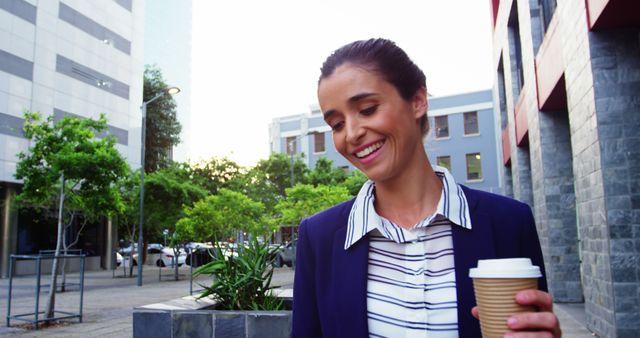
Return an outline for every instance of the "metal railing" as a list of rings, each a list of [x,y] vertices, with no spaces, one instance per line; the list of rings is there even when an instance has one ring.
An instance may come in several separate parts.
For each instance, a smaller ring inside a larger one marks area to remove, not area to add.
[[[85,255],[81,254],[65,254],[56,256],[54,253],[43,253],[36,255],[11,255],[9,266],[9,280],[8,297],[6,321],[6,326],[10,328],[11,320],[17,320],[32,323],[37,331],[39,323],[59,320],[64,319],[78,318],[80,323],[82,320],[84,285]],[[42,260],[53,260],[54,258],[63,259],[80,259],[80,272],[78,285],[79,287],[79,304],[78,313],[74,312],[55,310],[52,318],[42,318],[39,316],[45,312],[39,310],[40,302],[40,293],[43,288],[51,287],[51,285],[41,285],[42,269]],[[36,278],[35,301],[34,312],[16,314],[12,315],[11,311],[13,284],[14,272],[17,260],[28,260],[35,261],[36,267]]]

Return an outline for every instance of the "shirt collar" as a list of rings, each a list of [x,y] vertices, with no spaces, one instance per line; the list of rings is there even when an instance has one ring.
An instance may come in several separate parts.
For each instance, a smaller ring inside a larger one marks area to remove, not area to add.
[[[404,242],[406,238],[406,230],[392,224],[377,214],[374,207],[374,203],[375,197],[374,193],[375,183],[369,180],[362,186],[351,209],[347,226],[347,235],[345,241],[345,250],[365,236],[374,229],[378,229],[382,235],[397,242]],[[416,227],[427,226],[434,220],[444,217],[456,225],[471,229],[471,222],[468,205],[465,195],[462,189],[455,181],[447,169],[442,167],[433,166],[433,170],[443,183],[443,188],[435,214],[416,224]]]

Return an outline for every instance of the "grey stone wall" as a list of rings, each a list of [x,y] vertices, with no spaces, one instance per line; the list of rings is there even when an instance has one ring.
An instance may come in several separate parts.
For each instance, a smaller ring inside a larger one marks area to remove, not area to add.
[[[640,28],[631,28],[588,33],[592,58],[591,63],[594,81],[594,90],[599,147],[604,189],[604,202],[606,206],[605,222],[608,226],[608,233],[602,234],[609,238],[610,270],[613,286],[613,305],[616,334],[617,338],[638,337],[640,330],[640,40]]]
[[[570,137],[568,115],[567,111],[539,112],[539,125],[540,143],[538,147],[541,154],[538,164],[539,168],[533,172],[539,175],[540,184],[534,184],[542,202],[541,209],[545,209],[538,220],[539,227],[545,227],[548,247],[542,247],[546,254],[548,270],[548,277],[554,299],[558,302],[583,302],[583,292],[581,283],[578,232],[576,220],[576,214],[571,142]]]
[[[513,185],[513,196],[533,206],[548,273],[549,284],[556,301],[578,301],[584,297],[588,328],[601,337],[640,337],[640,33],[640,29],[610,29],[598,32],[589,32],[585,0],[558,0],[554,20],[557,25],[554,33],[562,46],[562,57],[557,61],[563,65],[567,99],[566,112],[538,112],[534,59],[544,39],[537,12],[538,0],[502,0],[494,33],[494,58],[498,65],[498,73],[504,74],[504,93],[499,94],[506,106],[511,152],[512,168],[504,168],[505,189],[510,179]],[[514,107],[519,95],[523,95],[529,129],[529,148],[516,147],[515,141]],[[524,82],[520,94],[514,49],[514,30],[508,28],[509,16],[517,2]]]
[[[561,19],[558,29],[561,34],[563,49],[563,59],[565,63],[565,75],[573,157],[577,216],[582,247],[582,277],[588,328],[603,337],[615,337],[615,324],[609,250],[609,239],[606,220],[606,205],[604,199],[603,172],[600,163],[600,151],[596,126],[597,122],[593,85],[592,56],[589,44],[585,2],[571,0],[558,3],[557,13]]]

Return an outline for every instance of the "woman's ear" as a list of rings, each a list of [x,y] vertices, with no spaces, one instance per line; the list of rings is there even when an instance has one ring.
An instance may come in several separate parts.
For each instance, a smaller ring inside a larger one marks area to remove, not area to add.
[[[412,99],[412,104],[416,120],[422,118],[422,116],[426,115],[428,107],[428,103],[427,92],[425,87],[421,87],[421,88],[417,90]]]

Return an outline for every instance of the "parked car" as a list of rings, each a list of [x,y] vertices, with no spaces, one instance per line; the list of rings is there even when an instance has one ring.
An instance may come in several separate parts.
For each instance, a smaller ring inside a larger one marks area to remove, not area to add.
[[[293,265],[293,260],[295,256],[295,252],[297,243],[297,240],[293,240],[287,244],[279,251],[274,264],[277,267],[287,266],[292,267]]]
[[[176,264],[181,267],[185,263],[187,255],[183,249],[177,249],[177,257],[178,258],[174,259],[176,253],[173,248],[168,247],[164,247],[161,249],[154,248],[154,254],[157,250],[160,252],[153,256],[154,258],[151,262],[155,261],[155,265],[161,267],[172,267]],[[151,257],[151,253],[147,252],[150,254],[149,257]]]
[[[185,244],[185,248],[188,248],[188,253],[185,262],[188,266],[198,267],[207,263],[211,262],[214,258],[215,252],[212,245],[204,243],[197,243],[193,242],[186,245]]]

